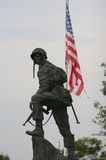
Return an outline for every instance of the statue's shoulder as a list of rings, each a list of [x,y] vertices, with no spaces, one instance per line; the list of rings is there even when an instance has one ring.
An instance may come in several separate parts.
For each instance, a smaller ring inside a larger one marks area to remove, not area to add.
[[[52,68],[57,68],[57,66],[56,66],[50,62],[48,61],[46,61],[45,65]]]
[[[46,61],[46,67],[50,68],[51,69],[56,70],[60,71],[58,70],[63,70],[65,72],[62,68],[59,67],[48,61]]]

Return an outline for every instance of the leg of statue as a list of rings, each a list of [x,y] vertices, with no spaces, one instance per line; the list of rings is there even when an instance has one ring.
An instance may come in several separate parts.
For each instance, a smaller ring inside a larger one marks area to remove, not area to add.
[[[67,111],[67,107],[60,107],[62,108],[54,109],[53,110],[53,115],[55,120],[60,132],[63,137],[64,141],[64,148],[65,146],[68,150],[68,154],[69,160],[73,160],[75,159],[74,156],[74,135],[71,133],[69,123]]]
[[[33,136],[35,136],[44,137],[44,133],[42,125],[43,117],[43,108],[42,103],[38,101],[34,101],[33,104],[33,120],[35,120],[36,124],[36,128],[32,131],[26,131],[27,134]]]

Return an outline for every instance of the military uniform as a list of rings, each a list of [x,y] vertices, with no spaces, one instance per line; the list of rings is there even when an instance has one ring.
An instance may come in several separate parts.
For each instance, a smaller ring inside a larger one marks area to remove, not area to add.
[[[35,101],[36,98],[40,100],[41,101],[43,102],[41,103],[47,103],[49,101],[54,102],[56,101],[62,103],[62,105],[69,106],[71,105],[72,101],[71,96],[69,92],[69,91],[64,88],[63,84],[64,83],[67,81],[67,77],[65,72],[61,69],[57,67],[50,63],[51,62],[46,61],[44,65],[40,66],[39,65],[39,70],[37,76],[38,74],[39,84],[39,89],[35,95],[33,96],[32,97],[32,101]],[[49,104],[50,106],[47,107],[51,107],[49,108],[54,107]],[[63,79],[63,82],[62,81],[61,79]],[[63,77],[60,76],[63,75]],[[61,72],[63,73],[58,73]]]
[[[46,59],[42,65],[39,65],[39,69],[37,74],[39,81],[39,89],[36,94],[32,96],[31,101],[31,102],[33,105],[33,119],[37,122],[41,122],[43,119],[43,105],[47,106],[49,108],[47,109],[52,109],[53,116],[55,120],[60,132],[64,139],[64,146],[68,148],[71,146],[72,136],[70,129],[68,118],[67,110],[67,106],[70,106],[72,102],[72,99],[70,94],[69,91],[64,88],[64,84],[67,80],[67,77],[65,72],[60,68],[56,66],[49,62]],[[39,125],[41,131],[41,124],[38,123],[37,126],[39,132],[37,133],[41,133],[39,130]],[[44,54],[45,59],[47,58],[46,54],[42,50],[42,55]],[[34,132],[27,132],[28,134],[33,135],[34,135]],[[33,58],[33,53],[31,56],[32,60]],[[36,53],[35,51],[34,54]],[[40,51],[39,52],[40,54]]]

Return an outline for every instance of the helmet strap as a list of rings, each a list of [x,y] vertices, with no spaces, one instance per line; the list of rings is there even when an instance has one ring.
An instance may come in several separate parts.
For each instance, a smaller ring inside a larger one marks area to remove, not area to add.
[[[33,62],[33,78],[35,78],[35,64]]]

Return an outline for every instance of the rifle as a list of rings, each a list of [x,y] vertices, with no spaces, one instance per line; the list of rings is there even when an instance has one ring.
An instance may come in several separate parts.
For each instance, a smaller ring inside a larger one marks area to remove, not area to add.
[[[27,119],[22,125],[25,126],[27,122],[30,122],[32,124],[30,121],[30,119],[31,119],[33,115],[33,110]],[[43,108],[43,112],[48,115],[49,113],[49,111]]]
[[[75,110],[73,106],[73,104],[71,104],[72,109],[75,117],[76,119],[76,123],[79,124],[80,124],[80,123],[77,117]]]

